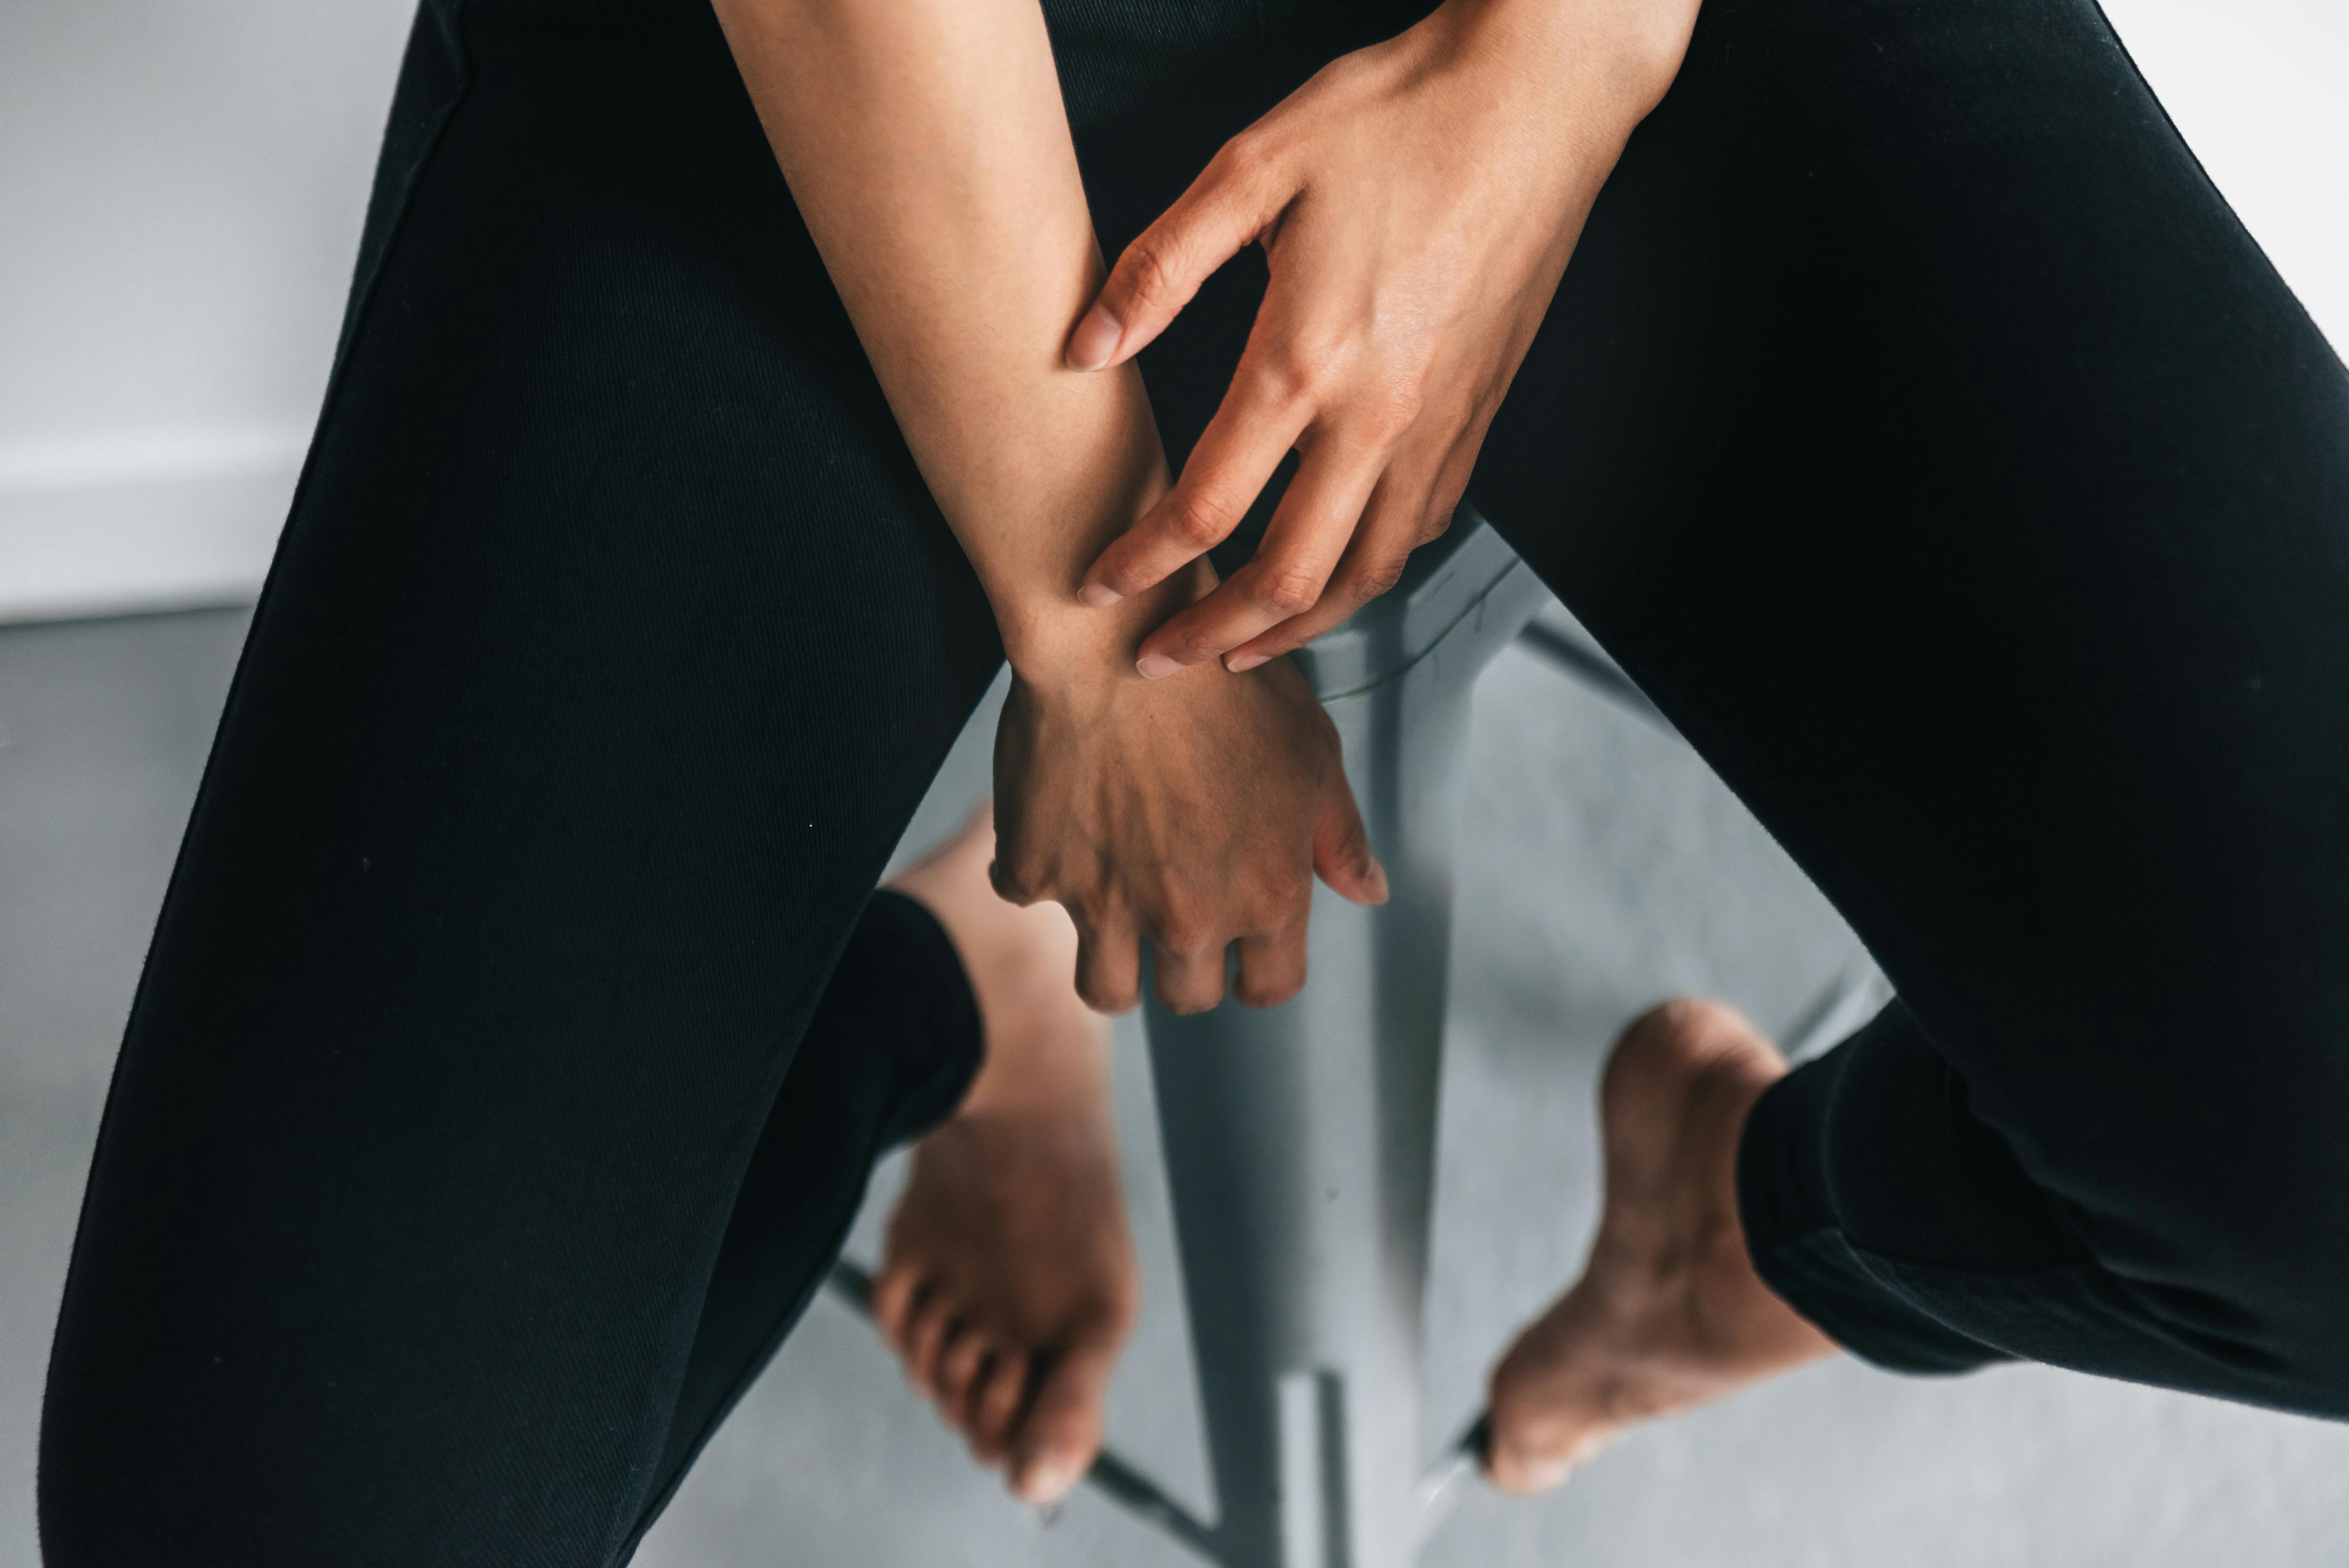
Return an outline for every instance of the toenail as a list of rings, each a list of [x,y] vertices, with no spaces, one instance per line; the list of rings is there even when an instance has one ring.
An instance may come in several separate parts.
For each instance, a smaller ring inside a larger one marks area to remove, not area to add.
[[[1074,1466],[1056,1459],[1039,1461],[1030,1472],[1023,1491],[1030,1501],[1044,1506],[1056,1502],[1072,1488],[1079,1478]]]
[[[1560,1464],[1531,1467],[1526,1471],[1527,1483],[1533,1490],[1546,1491],[1563,1484],[1572,1473],[1572,1464]]]

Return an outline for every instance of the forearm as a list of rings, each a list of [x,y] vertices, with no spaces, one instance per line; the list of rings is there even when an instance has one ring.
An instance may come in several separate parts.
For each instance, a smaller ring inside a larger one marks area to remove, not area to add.
[[[716,9],[783,171],[927,484],[982,580],[1016,667],[1054,679],[1092,666],[1131,670],[1131,647],[1165,603],[1105,615],[1079,606],[1074,593],[1085,564],[1165,488],[1164,459],[1137,372],[1090,376],[1063,367],[1061,346],[1099,281],[1102,269],[1040,8],[1032,0],[716,0]]]

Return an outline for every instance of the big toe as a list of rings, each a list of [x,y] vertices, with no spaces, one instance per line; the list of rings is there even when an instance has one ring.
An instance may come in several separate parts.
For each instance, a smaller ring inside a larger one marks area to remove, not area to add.
[[[1485,1475],[1500,1490],[1521,1494],[1545,1491],[1563,1483],[1574,1468],[1595,1454],[1615,1429],[1598,1346],[1583,1344],[1570,1326],[1544,1321],[1532,1326],[1504,1358],[1492,1377],[1485,1461]]]
[[[1596,1421],[1561,1418],[1560,1412],[1507,1413],[1496,1403],[1491,1420],[1484,1460],[1486,1478],[1499,1490],[1516,1494],[1532,1494],[1548,1491],[1563,1483],[1577,1466],[1599,1447]]]
[[[1102,1403],[1114,1351],[1104,1347],[1080,1345],[1058,1356],[1044,1368],[1029,1411],[1013,1438],[1009,1480],[1012,1491],[1030,1503],[1047,1504],[1059,1501],[1083,1477],[1100,1450],[1102,1437]]]

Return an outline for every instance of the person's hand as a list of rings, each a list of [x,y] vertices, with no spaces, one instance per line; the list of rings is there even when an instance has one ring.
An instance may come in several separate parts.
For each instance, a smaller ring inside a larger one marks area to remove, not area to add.
[[[1697,0],[1452,0],[1397,39],[1339,58],[1223,150],[1179,201],[1127,249],[1065,349],[1071,365],[1087,369],[1122,364],[1159,334],[1215,270],[1252,240],[1266,247],[1271,281],[1230,390],[1170,493],[1096,560],[1081,590],[1086,603],[1107,606],[1158,583],[1230,533],[1292,448],[1302,460],[1253,561],[1142,642],[1138,668],[1154,677],[1222,655],[1236,673],[1302,645],[1393,584],[1411,550],[1443,532],[1463,492],[1487,428],[1545,314],[1592,202],[1632,129],[1663,94],[1684,52]]]
[[[1014,678],[999,726],[995,756],[998,891],[1019,904],[1051,898],[1066,905],[1080,932],[1077,990],[1096,1010],[1122,1013],[1138,1000],[1139,941],[1155,940],[1157,992],[1176,1013],[1206,1011],[1225,994],[1227,947],[1237,945],[1236,997],[1248,1006],[1277,1006],[1305,983],[1307,922],[1315,872],[1340,894],[1362,904],[1385,901],[1386,875],[1371,854],[1343,769],[1337,732],[1300,674],[1285,659],[1242,676],[1209,666],[1172,681],[1146,682],[1128,674],[1071,685]]]

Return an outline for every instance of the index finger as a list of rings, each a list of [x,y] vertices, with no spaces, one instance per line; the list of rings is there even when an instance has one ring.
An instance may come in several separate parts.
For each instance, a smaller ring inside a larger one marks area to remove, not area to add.
[[[1117,1015],[1131,1011],[1139,1002],[1139,935],[1132,924],[1122,920],[1090,921],[1075,908],[1070,908],[1080,937],[1074,985],[1081,999],[1096,1012]]]
[[[1106,549],[1088,571],[1078,596],[1086,603],[1100,608],[1151,588],[1221,542],[1237,526],[1311,419],[1309,406],[1243,362],[1242,371],[1192,452],[1177,482],[1142,519]]]

